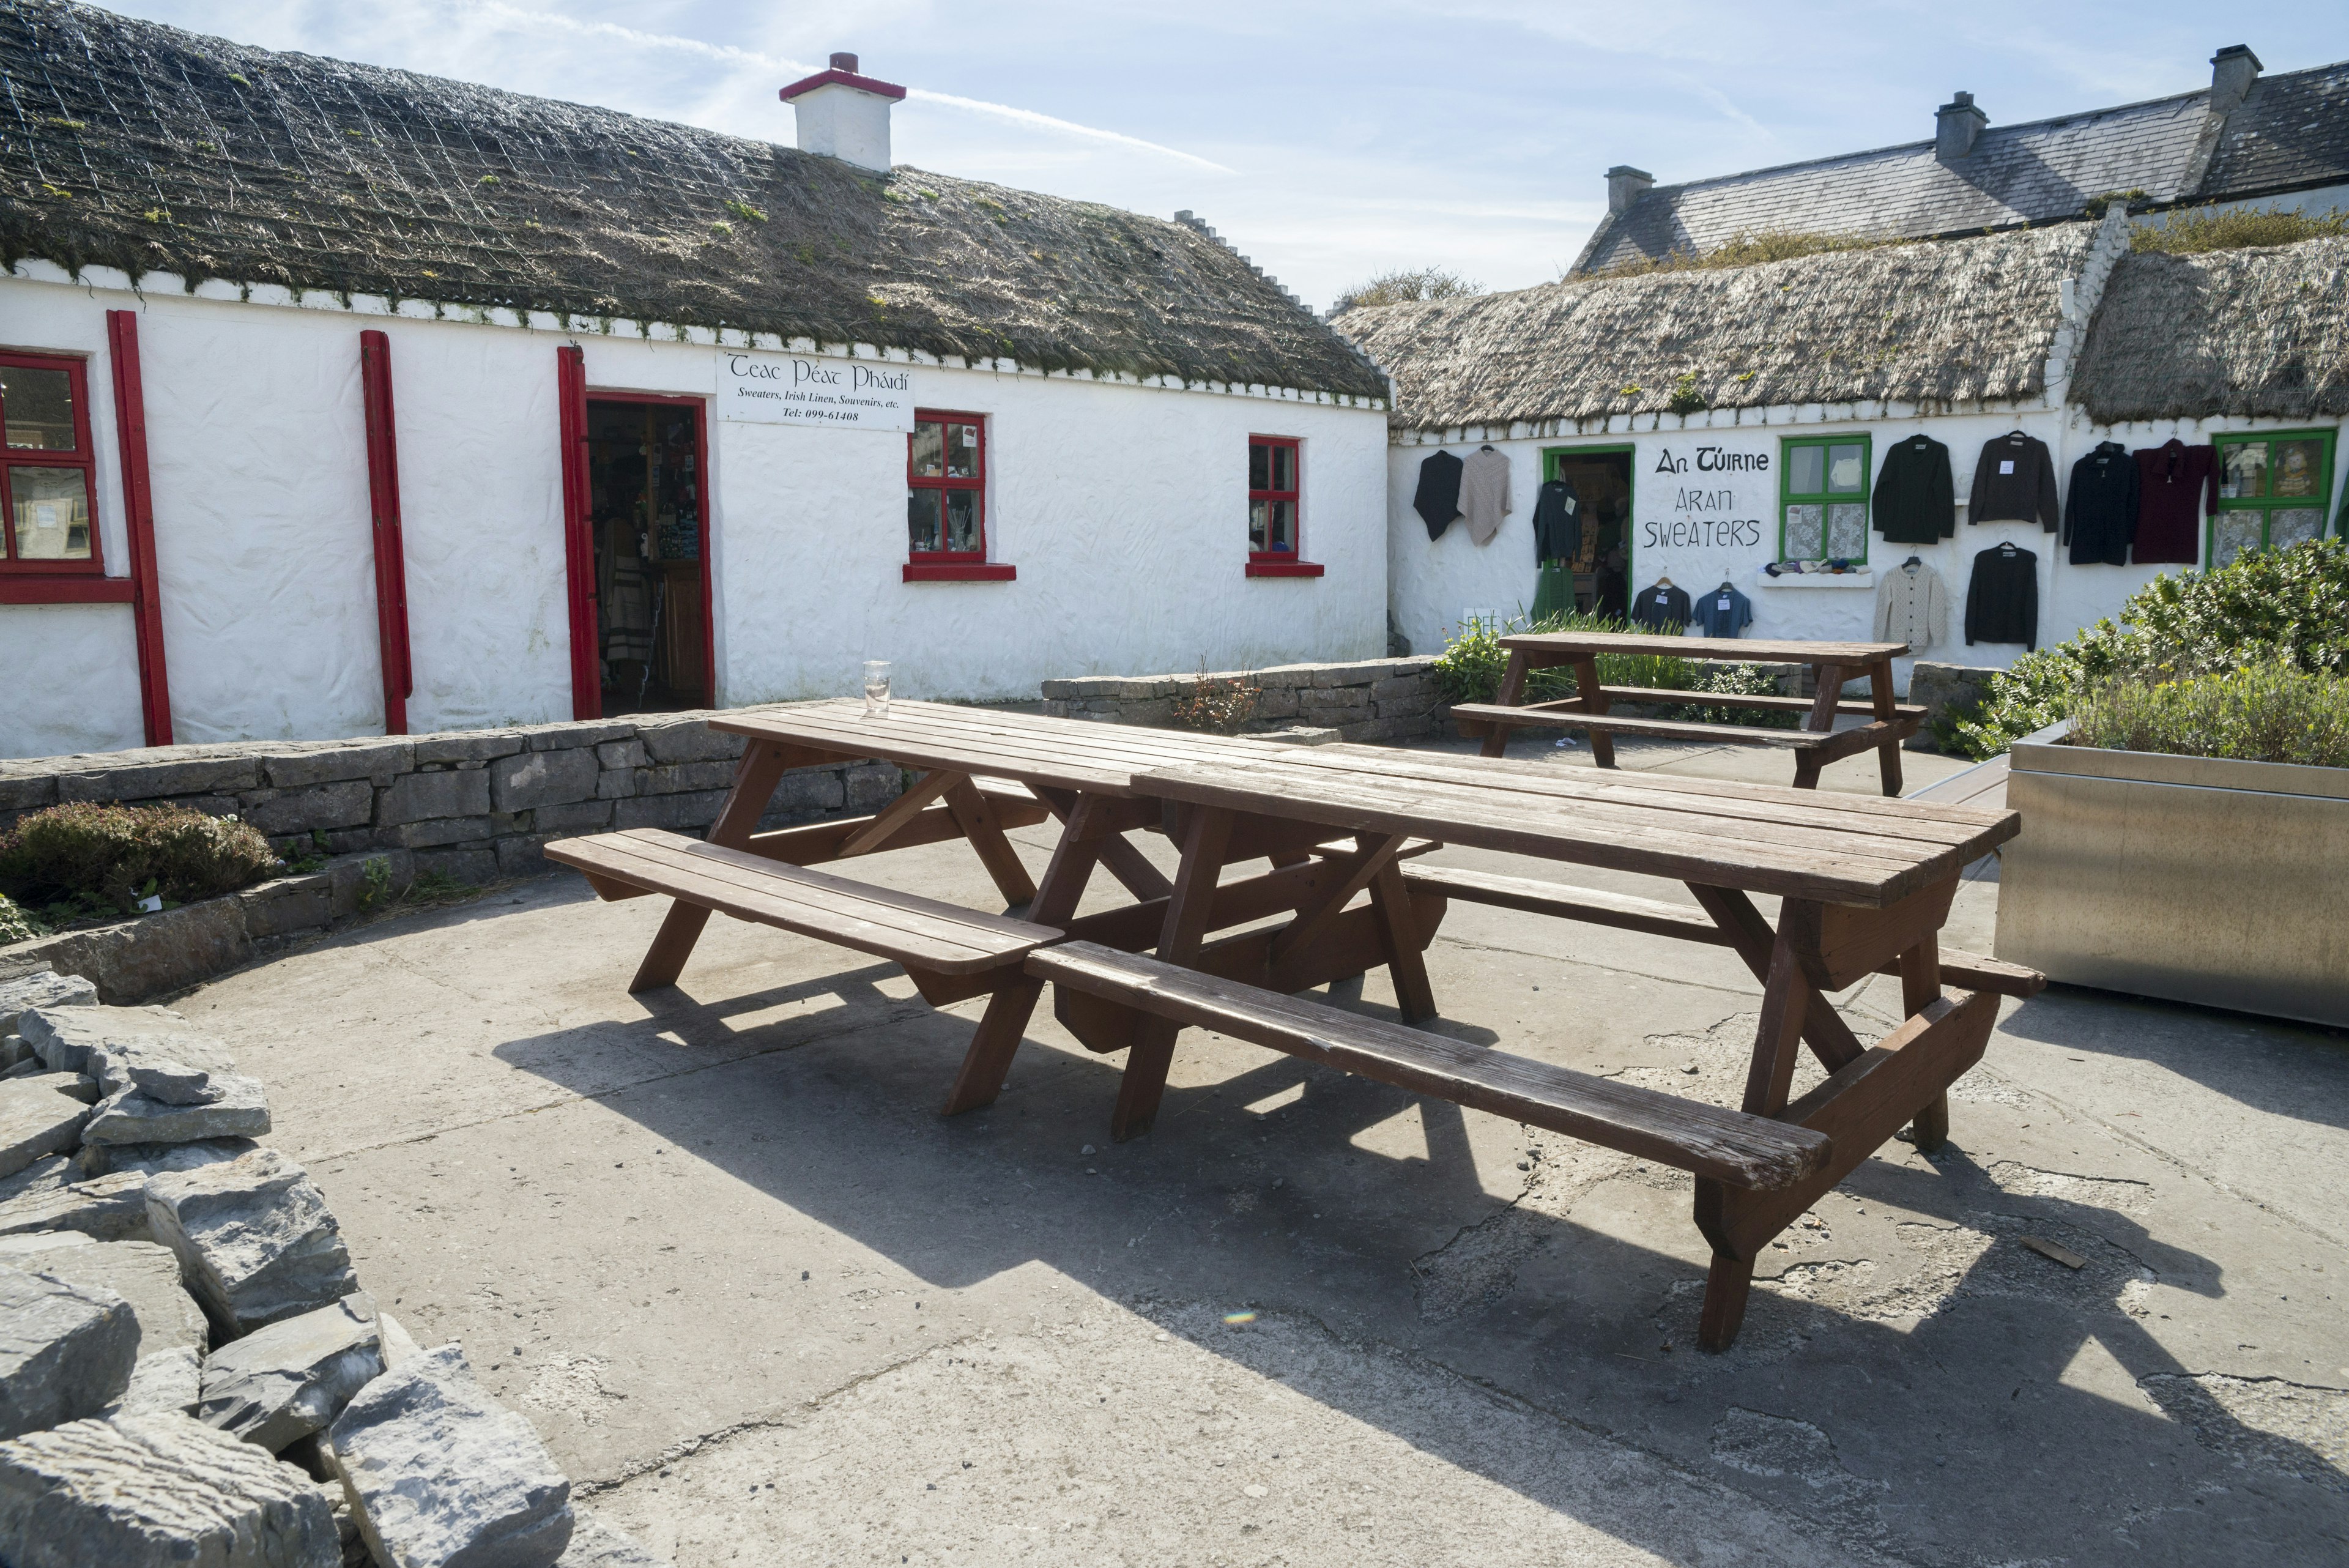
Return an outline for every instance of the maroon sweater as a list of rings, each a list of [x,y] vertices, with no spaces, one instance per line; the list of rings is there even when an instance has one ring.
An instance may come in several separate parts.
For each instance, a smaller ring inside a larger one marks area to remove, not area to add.
[[[2196,564],[2201,556],[2200,512],[2207,507],[2214,508],[2217,498],[2217,456],[2214,445],[2187,446],[2174,438],[2159,448],[2139,450],[2132,453],[2139,472],[2139,509],[2132,558],[2136,564]]]

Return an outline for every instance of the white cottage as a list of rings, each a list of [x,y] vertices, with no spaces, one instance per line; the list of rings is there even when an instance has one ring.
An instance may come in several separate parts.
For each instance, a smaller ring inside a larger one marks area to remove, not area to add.
[[[415,75],[247,47],[55,0],[15,0],[0,13],[0,72],[17,116],[0,154],[0,483],[11,494],[0,543],[0,756],[160,743],[408,732],[847,692],[861,659],[890,659],[902,691],[957,697],[1032,696],[1045,676],[1373,656],[1385,647],[1385,379],[1363,358],[1206,228],[890,165],[887,118],[902,89],[861,74],[854,56],[781,93],[798,117],[797,150]]]

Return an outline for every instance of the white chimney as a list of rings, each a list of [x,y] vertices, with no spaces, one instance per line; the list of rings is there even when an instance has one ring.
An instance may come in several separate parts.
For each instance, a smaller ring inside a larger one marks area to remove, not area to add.
[[[1649,172],[1626,165],[1618,165],[1607,170],[1608,206],[1610,216],[1620,214],[1630,207],[1654,185],[1654,177]]]
[[[2260,59],[2246,45],[2223,47],[2211,59],[2213,70],[2209,106],[2210,111],[2222,117],[2230,114],[2243,102],[2262,68]]]
[[[1938,161],[1949,164],[1970,156],[1979,136],[1987,124],[1987,116],[1976,107],[1971,91],[1954,91],[1952,101],[1939,108],[1936,112],[1937,126],[1935,152]]]
[[[891,170],[890,106],[906,96],[906,88],[858,74],[858,57],[854,53],[836,52],[830,57],[830,68],[781,89],[780,99],[795,109],[798,147],[801,151],[834,158],[885,174]]]

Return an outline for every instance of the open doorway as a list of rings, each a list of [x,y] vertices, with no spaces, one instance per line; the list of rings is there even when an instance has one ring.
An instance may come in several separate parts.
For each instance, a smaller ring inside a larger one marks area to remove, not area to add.
[[[1579,549],[1571,567],[1575,608],[1619,619],[1628,618],[1633,448],[1627,446],[1547,449],[1545,478],[1564,479],[1573,485],[1581,505],[1583,521]]]
[[[707,453],[704,407],[698,399],[591,394],[586,399],[587,500],[594,561],[602,713],[609,715],[714,705],[708,565]]]

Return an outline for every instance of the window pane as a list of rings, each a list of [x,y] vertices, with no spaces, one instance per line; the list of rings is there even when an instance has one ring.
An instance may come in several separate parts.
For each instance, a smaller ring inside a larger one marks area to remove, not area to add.
[[[2223,450],[2223,467],[2220,493],[2222,499],[2250,499],[2262,496],[2268,452],[2265,442],[2247,442],[2229,446]]]
[[[7,447],[23,450],[71,451],[75,445],[70,373],[66,370],[0,365],[0,419],[5,419]]]
[[[1788,451],[1788,491],[1794,494],[1817,494],[1825,490],[1824,477],[1825,450],[1818,446],[1796,446]]]
[[[1824,558],[1824,507],[1815,504],[1790,505],[1786,507],[1784,545],[1785,558],[1805,560]],[[1820,449],[1796,449],[1816,453]]]
[[[934,490],[916,490],[909,497],[909,548],[916,554],[936,552],[943,548],[940,502],[941,493]]]
[[[911,439],[911,471],[916,477],[940,477],[943,472],[941,426],[936,421],[916,421]]]
[[[1278,492],[1292,493],[1297,489],[1296,473],[1296,449],[1287,446],[1275,446],[1271,448],[1273,480],[1270,488]]]
[[[1249,450],[1248,488],[1253,491],[1262,491],[1271,488],[1269,474],[1269,447],[1261,443],[1251,443]]]
[[[946,465],[948,477],[978,478],[979,428],[973,424],[962,423],[947,425]]]
[[[2274,510],[2269,514],[2269,542],[2271,547],[2280,549],[2323,536],[2323,514],[2322,509],[2296,508]],[[2278,460],[2277,477],[2280,488],[2284,472],[2281,453]]]
[[[10,470],[18,556],[25,560],[60,560],[88,559],[91,554],[88,504],[83,471],[78,469],[18,467]]]
[[[1864,447],[1857,443],[1844,444],[1838,443],[1828,448],[1828,490],[1835,493],[1857,493],[1865,488]]]
[[[977,552],[981,548],[978,494],[976,491],[959,490],[943,493],[947,514],[947,550],[961,552]]]
[[[1293,553],[1296,549],[1294,503],[1283,500],[1267,502],[1267,542],[1261,548],[1270,551]]]
[[[1259,551],[1266,549],[1268,514],[1268,503],[1261,500],[1252,500],[1249,504],[1248,535],[1250,549]]]
[[[1828,558],[1862,559],[1866,554],[1868,538],[1866,505],[1844,502],[1826,506],[1826,554]]]
[[[2212,526],[2213,540],[2210,564],[2213,568],[2230,563],[2245,551],[2258,549],[2261,545],[2262,514],[2257,511],[2220,512],[2214,516]]]
[[[2274,442],[2274,471],[2271,481],[2271,493],[2278,497],[2318,497],[2323,466],[2323,442],[2314,439]]]

